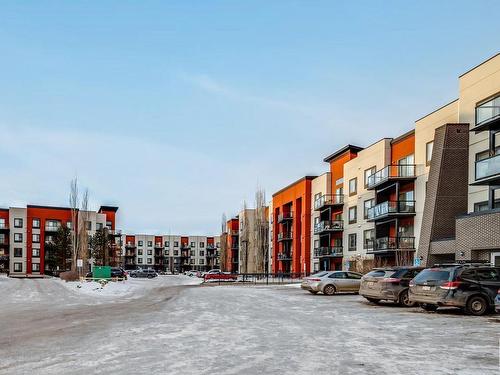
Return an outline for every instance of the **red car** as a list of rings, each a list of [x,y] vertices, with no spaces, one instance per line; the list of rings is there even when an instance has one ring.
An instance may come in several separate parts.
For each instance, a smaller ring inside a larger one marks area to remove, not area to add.
[[[208,272],[204,275],[204,280],[205,282],[210,281],[236,281],[237,279],[237,275],[232,274],[223,272],[221,270],[215,269],[217,270],[212,270]]]

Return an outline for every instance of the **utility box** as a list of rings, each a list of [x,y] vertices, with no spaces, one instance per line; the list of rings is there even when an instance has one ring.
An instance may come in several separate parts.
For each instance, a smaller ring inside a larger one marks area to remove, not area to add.
[[[109,266],[94,266],[92,270],[92,275],[93,279],[107,279],[111,278],[111,267]]]

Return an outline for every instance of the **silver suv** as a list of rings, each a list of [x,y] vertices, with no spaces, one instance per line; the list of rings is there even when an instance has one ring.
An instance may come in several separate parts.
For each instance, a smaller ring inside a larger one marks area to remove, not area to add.
[[[357,292],[359,291],[362,274],[346,271],[322,271],[302,280],[301,288],[308,291],[313,294],[321,292],[326,295],[332,295],[338,292]]]

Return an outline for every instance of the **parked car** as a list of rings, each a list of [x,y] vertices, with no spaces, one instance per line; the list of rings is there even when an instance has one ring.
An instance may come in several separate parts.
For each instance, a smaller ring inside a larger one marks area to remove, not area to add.
[[[225,272],[223,272],[220,270],[212,270],[208,272],[203,277],[205,282],[212,281],[236,281],[237,279],[237,275]]]
[[[323,271],[306,278],[304,278],[301,284],[301,288],[308,291],[313,294],[321,292],[326,295],[332,295],[338,292],[358,292],[360,287],[360,282],[363,275],[355,272],[337,271]]]
[[[130,272],[130,277],[135,278],[153,278],[158,276],[158,275],[155,270],[151,269],[138,269]]]
[[[359,294],[366,298],[369,302],[377,303],[383,300],[391,301],[399,304],[403,306],[410,307],[416,304],[410,301],[408,296],[409,284],[412,279],[425,268],[421,267],[390,267],[388,268],[380,268],[374,269],[362,277]]]
[[[446,306],[457,307],[472,315],[482,315],[494,309],[496,299],[500,285],[500,267],[494,267],[482,265],[466,264],[450,264],[446,265],[440,265],[425,269],[420,273],[410,282],[409,297],[410,301],[418,303],[427,311],[434,311],[441,306]]]
[[[184,272],[184,275],[186,275],[190,277],[201,277],[201,272],[197,270],[192,270]]]

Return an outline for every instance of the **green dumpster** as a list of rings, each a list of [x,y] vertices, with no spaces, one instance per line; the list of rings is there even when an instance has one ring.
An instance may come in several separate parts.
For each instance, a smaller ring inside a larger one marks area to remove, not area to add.
[[[92,270],[92,273],[93,279],[107,279],[111,278],[111,267],[109,266],[94,266]]]

